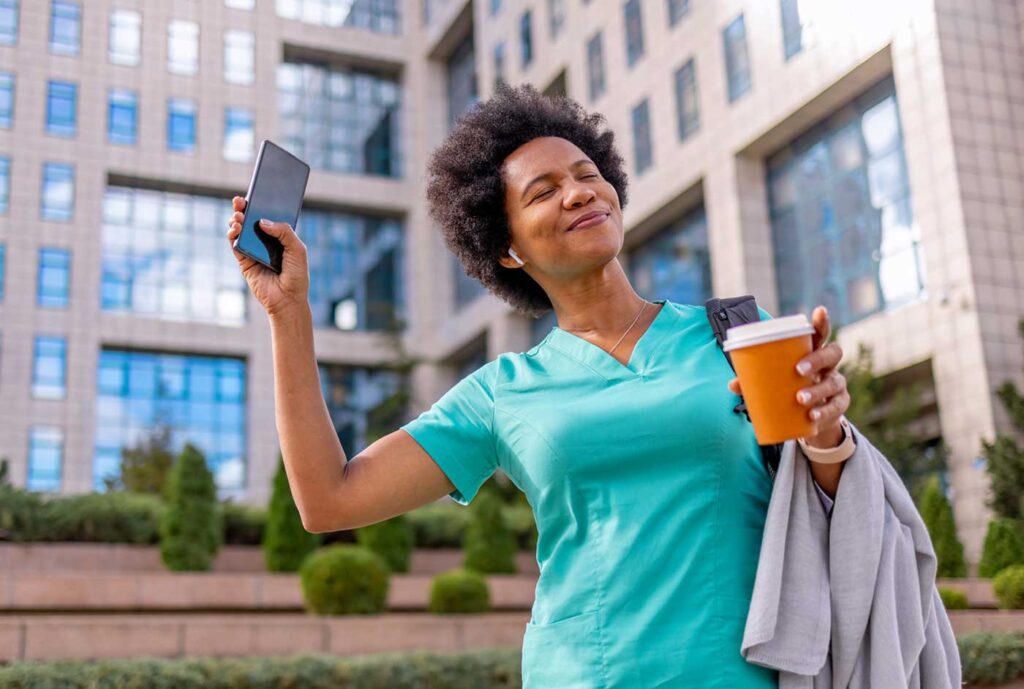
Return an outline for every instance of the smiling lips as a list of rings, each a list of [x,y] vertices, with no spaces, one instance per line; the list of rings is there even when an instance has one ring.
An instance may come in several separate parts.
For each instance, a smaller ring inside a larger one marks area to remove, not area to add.
[[[601,223],[608,217],[608,213],[604,212],[591,212],[582,216],[573,222],[567,229],[568,232],[576,229],[581,229],[593,226]]]

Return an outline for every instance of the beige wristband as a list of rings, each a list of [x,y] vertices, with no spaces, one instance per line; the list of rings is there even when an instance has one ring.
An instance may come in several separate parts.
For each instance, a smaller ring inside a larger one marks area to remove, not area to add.
[[[856,448],[853,432],[845,416],[840,418],[840,424],[843,430],[844,438],[837,447],[827,449],[815,448],[808,445],[803,438],[798,438],[798,442],[805,455],[810,461],[823,464],[838,464],[850,458],[853,454]]]

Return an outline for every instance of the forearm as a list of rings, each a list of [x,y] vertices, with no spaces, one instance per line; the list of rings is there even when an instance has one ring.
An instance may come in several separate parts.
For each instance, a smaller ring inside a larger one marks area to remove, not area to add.
[[[342,478],[347,459],[332,422],[321,390],[313,338],[312,317],[307,304],[299,310],[271,317],[276,425],[283,459],[293,497],[305,524],[317,524],[316,511],[335,490]]]

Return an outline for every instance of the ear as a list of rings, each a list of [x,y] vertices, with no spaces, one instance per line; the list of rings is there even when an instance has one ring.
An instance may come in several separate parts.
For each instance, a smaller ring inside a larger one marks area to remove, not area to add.
[[[509,255],[505,254],[498,259],[499,264],[506,268],[513,269],[521,268],[522,266],[512,258]]]

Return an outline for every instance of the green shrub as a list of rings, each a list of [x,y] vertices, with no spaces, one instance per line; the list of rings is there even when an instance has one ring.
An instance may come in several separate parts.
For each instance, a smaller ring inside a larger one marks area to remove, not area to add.
[[[515,535],[518,549],[524,550],[535,551],[537,542],[538,532],[532,509],[529,504],[520,504],[506,505],[502,507],[502,513],[510,529]]]
[[[967,576],[967,568],[962,545],[957,536],[952,508],[941,489],[938,477],[934,476],[929,479],[922,492],[919,508],[920,513],[929,533],[937,559],[937,578],[962,578]]]
[[[356,542],[381,556],[391,572],[405,573],[410,571],[410,563],[414,537],[411,525],[405,515],[401,514],[393,518],[380,522],[362,527],[355,530]]]
[[[214,479],[201,452],[192,443],[186,443],[181,454],[173,466],[168,477],[167,494],[168,503],[161,520],[159,530],[161,556],[165,565],[172,571],[208,571],[221,544],[223,536],[222,516],[218,507]]]
[[[460,548],[469,520],[469,510],[446,498],[443,502],[433,503],[414,509],[406,514],[413,530],[416,548]]]
[[[224,523],[224,544],[253,546],[261,544],[267,521],[267,513],[265,509],[255,506],[240,503],[228,502],[222,502],[221,507]]]
[[[1024,676],[1024,633],[1003,633],[977,632],[965,635],[958,639],[961,661],[963,681],[969,685],[976,684],[992,685],[1006,683]]]
[[[1014,520],[1006,518],[996,518],[989,523],[979,566],[979,577],[991,578],[1007,567],[1018,564],[1024,564],[1024,536],[1021,532],[1020,524]]]
[[[993,580],[993,590],[1000,609],[1024,609],[1024,565],[1013,565],[1002,570]]]
[[[503,517],[500,500],[493,494],[485,492],[476,496],[470,508],[471,514],[470,522],[466,530],[463,544],[465,553],[463,567],[482,573],[516,573],[515,555],[517,551],[515,535],[509,529]]]
[[[379,555],[362,546],[347,544],[337,544],[318,549],[305,558],[299,570],[303,594],[307,609],[320,615],[370,614],[386,611],[389,586],[389,573],[386,563]]]
[[[269,572],[294,572],[299,569],[304,558],[321,544],[322,538],[320,534],[308,532],[303,526],[300,514],[293,499],[283,461],[279,453],[278,465],[274,478],[262,545],[265,563]]]
[[[118,491],[104,493],[89,493],[56,497],[45,502],[42,509],[45,531],[38,540],[62,542],[77,542],[151,544],[159,541],[159,526],[165,507],[160,497],[155,495]]]
[[[457,653],[443,653],[424,651],[396,652],[359,656],[308,654],[287,656],[235,658],[189,657],[177,659],[145,659],[43,662],[19,662],[0,667],[0,686],[16,689],[92,689],[108,687],[171,689],[389,689],[518,689],[521,685],[521,649],[511,645],[506,648],[478,649]]]
[[[490,594],[486,577],[476,572],[463,569],[457,569],[439,574],[433,578],[430,591],[428,610],[433,613],[476,613],[490,611]]]
[[[966,593],[960,590],[946,587],[939,587],[938,590],[944,606],[948,610],[953,610],[966,609],[969,607],[968,600]]]
[[[22,489],[8,484],[0,484],[0,540],[4,540],[16,542],[33,542],[41,539],[45,529],[45,522],[42,517],[43,500],[40,494]]]

